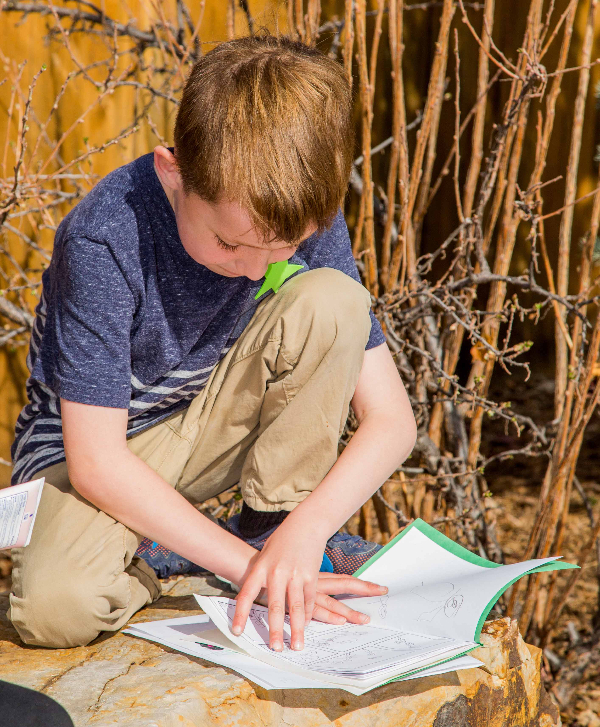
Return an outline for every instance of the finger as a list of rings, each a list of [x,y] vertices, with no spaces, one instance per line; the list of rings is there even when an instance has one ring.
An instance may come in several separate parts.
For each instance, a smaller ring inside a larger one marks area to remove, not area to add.
[[[304,607],[305,611],[304,615],[305,619],[305,628],[312,619],[315,605],[315,600],[317,595],[316,586],[316,578],[311,582],[304,585]]]
[[[244,630],[248,616],[256,598],[259,594],[261,590],[263,580],[261,575],[257,573],[256,575],[252,574],[246,580],[236,598],[236,605],[234,617],[232,623],[232,632],[236,635],[240,635]]]
[[[288,609],[290,621],[291,633],[291,648],[295,650],[302,650],[304,647],[305,606],[304,597],[304,589],[301,581],[294,579],[288,583]]]
[[[342,617],[348,622],[362,625],[367,624],[370,620],[369,616],[353,609],[341,602],[324,594],[317,594],[316,604],[321,608],[324,608],[331,613]]]
[[[261,590],[257,597],[254,600],[254,602],[264,606],[265,607],[269,606],[268,605],[267,589],[265,588],[261,588]]]
[[[285,613],[285,582],[272,576],[267,585],[268,609],[269,631],[269,644],[270,648],[276,651],[283,651],[283,628]]]
[[[347,623],[346,618],[342,615],[329,608],[325,600],[322,605],[320,602],[322,600],[317,596],[313,613],[313,619],[326,623],[334,625],[343,625]],[[323,598],[329,598],[328,596]],[[333,601],[336,599],[330,599]]]
[[[327,575],[319,576],[317,584],[317,592],[335,595],[345,593],[354,595],[367,596],[377,596],[387,594],[388,588],[371,582],[362,580],[351,576],[346,576],[338,574]]]

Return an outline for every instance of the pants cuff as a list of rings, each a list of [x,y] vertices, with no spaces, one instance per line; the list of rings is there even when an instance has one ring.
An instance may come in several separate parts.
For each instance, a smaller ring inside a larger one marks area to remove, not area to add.
[[[161,584],[154,571],[142,558],[136,556],[125,570],[130,576],[136,578],[149,592],[152,604],[162,596],[162,589]]]

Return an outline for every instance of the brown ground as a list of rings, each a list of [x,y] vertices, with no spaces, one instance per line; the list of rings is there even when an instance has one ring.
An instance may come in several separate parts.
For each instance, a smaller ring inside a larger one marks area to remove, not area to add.
[[[504,550],[507,562],[514,562],[522,558],[535,514],[538,495],[546,464],[543,458],[516,459],[493,465],[485,472],[496,510],[499,540]],[[599,604],[597,565],[596,558],[591,558],[582,573],[574,592],[566,606],[551,645],[551,652],[563,661],[572,649],[572,639],[578,636],[584,640],[591,632],[591,622]],[[549,421],[552,409],[553,386],[550,380],[539,378],[526,384],[511,378],[498,384],[499,398],[512,400],[514,410],[526,413],[538,422]],[[600,667],[589,669],[562,716],[566,727],[600,727]],[[600,451],[595,445],[600,439],[600,411],[591,420],[578,467],[577,474],[596,516],[600,518],[600,470],[599,466]],[[576,562],[579,549],[590,532],[590,521],[581,496],[574,491],[571,504],[570,523],[562,554],[567,561]],[[485,444],[486,454],[493,454],[504,449],[521,446],[513,432],[506,433],[502,424],[490,426]],[[10,591],[10,556],[0,552],[0,594]],[[237,506],[237,502],[222,496],[221,501],[228,504],[215,513],[222,517],[228,515],[228,506]],[[547,686],[551,688],[553,664],[546,659]],[[356,526],[353,522],[350,529],[354,530]]]

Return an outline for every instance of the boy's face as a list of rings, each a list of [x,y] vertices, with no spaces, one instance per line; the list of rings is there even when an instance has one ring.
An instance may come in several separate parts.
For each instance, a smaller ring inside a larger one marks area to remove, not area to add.
[[[260,280],[265,274],[269,264],[289,259],[297,249],[298,245],[291,245],[274,237],[267,242],[254,227],[248,214],[235,202],[223,201],[212,204],[193,194],[184,194],[173,156],[166,147],[157,147],[154,154],[156,172],[175,213],[179,235],[186,252],[197,262],[218,274],[227,277],[244,276],[252,280]],[[311,225],[305,232],[302,241],[315,232],[317,225]]]

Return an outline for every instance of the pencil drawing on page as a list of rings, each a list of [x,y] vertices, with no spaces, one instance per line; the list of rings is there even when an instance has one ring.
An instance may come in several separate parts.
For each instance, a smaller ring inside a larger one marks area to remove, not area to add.
[[[378,612],[381,619],[385,619],[387,615],[388,609],[388,602],[389,596],[385,595],[379,598],[380,602]]]
[[[419,614],[416,620],[430,622],[440,614],[443,613],[446,618],[454,618],[463,604],[464,598],[459,589],[451,582],[444,582],[432,584],[416,586],[410,592],[422,599],[429,604],[434,604],[433,608],[426,606]]]

